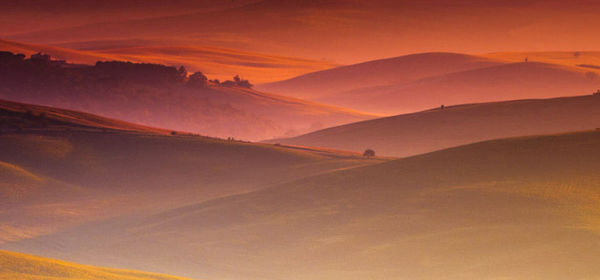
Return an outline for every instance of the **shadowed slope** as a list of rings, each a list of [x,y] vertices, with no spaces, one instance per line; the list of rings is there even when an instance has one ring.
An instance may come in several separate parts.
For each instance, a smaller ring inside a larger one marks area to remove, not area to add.
[[[115,130],[144,133],[169,135],[172,131],[139,125],[86,113],[64,109],[13,102],[0,99],[0,118],[1,116],[0,129],[5,132],[10,131],[34,130],[37,129],[43,131],[63,131],[71,129],[80,130],[98,130],[102,131]]]
[[[581,96],[551,99],[526,100],[460,105],[367,121],[330,128],[288,139],[275,139],[267,142],[308,146],[333,148],[360,152],[368,148],[374,149],[378,154],[398,156],[414,155],[444,148],[497,138],[554,133],[600,128],[600,96]]]
[[[0,279],[42,280],[40,279],[67,280],[83,279],[90,280],[185,280],[185,278],[158,274],[135,271],[118,269],[113,269],[83,265],[57,260],[6,251],[0,251]]]
[[[600,273],[596,261],[600,254],[600,213],[596,207],[599,201],[600,132],[579,133],[488,141],[375,165],[319,175],[259,191],[215,200],[170,211],[141,220],[119,224],[89,225],[73,231],[5,246],[55,256],[71,256],[76,260],[105,265],[123,263],[136,268],[152,267],[161,272],[177,271],[182,275],[250,279],[363,279],[367,278],[450,279],[580,279],[597,277]],[[62,248],[55,248],[53,244],[64,244]]]

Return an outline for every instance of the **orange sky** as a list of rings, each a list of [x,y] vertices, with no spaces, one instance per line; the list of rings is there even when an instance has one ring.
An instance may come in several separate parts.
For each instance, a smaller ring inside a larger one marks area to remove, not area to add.
[[[0,22],[0,38],[36,43],[68,46],[81,46],[81,42],[93,41],[92,45],[102,46],[104,40],[156,45],[204,45],[233,48],[272,54],[325,60],[341,63],[351,63],[412,53],[432,51],[448,51],[468,53],[483,53],[501,51],[600,50],[600,38],[596,35],[600,27],[600,2],[587,0],[569,1],[541,1],[537,0],[515,1],[500,0],[484,1],[465,0],[457,1],[428,0],[424,1],[288,0],[274,0],[194,1],[190,0],[162,1],[129,1],[126,5],[116,0],[102,1],[47,0],[25,1],[7,0],[5,17]],[[37,20],[23,21],[24,17]]]

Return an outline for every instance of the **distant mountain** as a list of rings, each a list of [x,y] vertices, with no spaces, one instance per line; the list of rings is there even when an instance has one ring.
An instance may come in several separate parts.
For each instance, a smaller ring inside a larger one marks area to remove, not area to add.
[[[579,95],[592,92],[600,87],[600,71],[591,67],[581,67],[595,63],[597,57],[592,53],[580,53],[579,63],[585,62],[590,64],[576,64],[575,59],[565,58],[565,54],[557,58],[550,55],[531,53],[532,59],[524,63],[525,54],[512,54],[512,59],[520,57],[519,62],[512,62],[507,55],[476,56],[448,53],[424,53],[368,62],[325,70],[306,74],[283,81],[259,85],[259,89],[308,99],[314,101],[379,114],[396,114],[418,111],[438,106],[529,98],[541,98],[558,97],[568,93]],[[542,59],[552,63],[539,62]]]
[[[152,268],[156,271],[173,272],[192,277],[223,279],[348,279],[352,280],[369,279],[586,279],[600,275],[597,260],[600,256],[600,213],[597,208],[600,195],[600,130],[577,133],[504,139],[483,142],[368,166],[337,171],[302,179],[254,192],[232,196],[180,208],[135,220],[113,220],[19,243],[5,244],[5,248],[24,250],[56,257],[68,256],[77,261],[104,265],[123,264],[136,269]]]
[[[287,135],[295,135],[325,127],[367,119],[374,116],[346,109],[304,101],[303,100],[263,93],[250,89],[251,85],[232,81],[208,81],[207,77],[201,74],[188,77],[185,69],[153,64],[140,64],[120,62],[98,62],[95,66],[69,64],[42,56],[31,59],[9,53],[2,53],[0,71],[0,98],[15,101],[53,106],[99,114],[132,122],[157,127],[163,127],[213,136],[241,138],[247,140],[257,140]]]
[[[372,61],[309,73],[286,80],[258,85],[259,90],[303,98],[318,99],[333,96],[344,99],[339,93],[355,89],[398,84],[433,76],[443,75],[450,73],[499,65],[504,62],[476,56],[454,53],[422,53]]]
[[[145,280],[149,279],[158,280],[186,280],[183,278],[172,276],[137,271],[89,266],[58,260],[13,252],[4,251],[0,251],[0,279],[21,279],[25,280],[42,279],[67,280],[83,279],[90,280],[104,280],[108,279],[115,280]]]
[[[329,128],[293,138],[271,140],[266,142],[340,149],[360,152],[368,148],[374,149],[378,154],[393,156],[408,156],[475,142],[499,138],[541,134],[557,133],[600,128],[600,96],[585,96],[532,100],[520,100],[500,102],[467,104],[447,107],[377,119]]]
[[[65,229],[82,223],[115,216],[154,213],[160,210],[262,188],[275,184],[337,169],[378,162],[382,159],[366,159],[355,153],[229,141],[146,127],[84,113],[48,107],[0,101],[0,215],[0,243],[34,237]]]

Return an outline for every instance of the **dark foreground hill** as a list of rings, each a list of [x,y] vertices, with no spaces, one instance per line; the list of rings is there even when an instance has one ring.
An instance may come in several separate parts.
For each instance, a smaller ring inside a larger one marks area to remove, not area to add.
[[[163,272],[178,272],[182,275],[221,279],[546,279],[592,279],[600,274],[597,261],[600,256],[600,212],[597,206],[600,201],[600,131],[488,141],[364,167],[349,169],[302,179],[267,189],[210,201],[135,220],[115,220],[100,224],[89,224],[79,229],[2,246],[52,256],[68,256],[76,261],[106,265],[123,264],[136,269],[149,268]]]

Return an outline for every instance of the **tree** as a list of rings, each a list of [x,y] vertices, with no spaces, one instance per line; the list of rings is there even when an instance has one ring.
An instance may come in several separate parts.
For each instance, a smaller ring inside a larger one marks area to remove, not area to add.
[[[375,155],[375,151],[371,149],[366,149],[363,154],[364,157],[374,157]]]
[[[235,87],[251,88],[253,85],[247,80],[241,79],[239,75],[237,75],[233,77],[233,81],[229,80],[222,82],[221,85],[231,87],[237,86]]]
[[[600,96],[600,89],[597,90],[597,91],[592,94],[595,96]]]
[[[187,86],[197,88],[204,88],[208,86],[208,78],[201,72],[195,72],[194,74],[190,75],[187,82]]]

